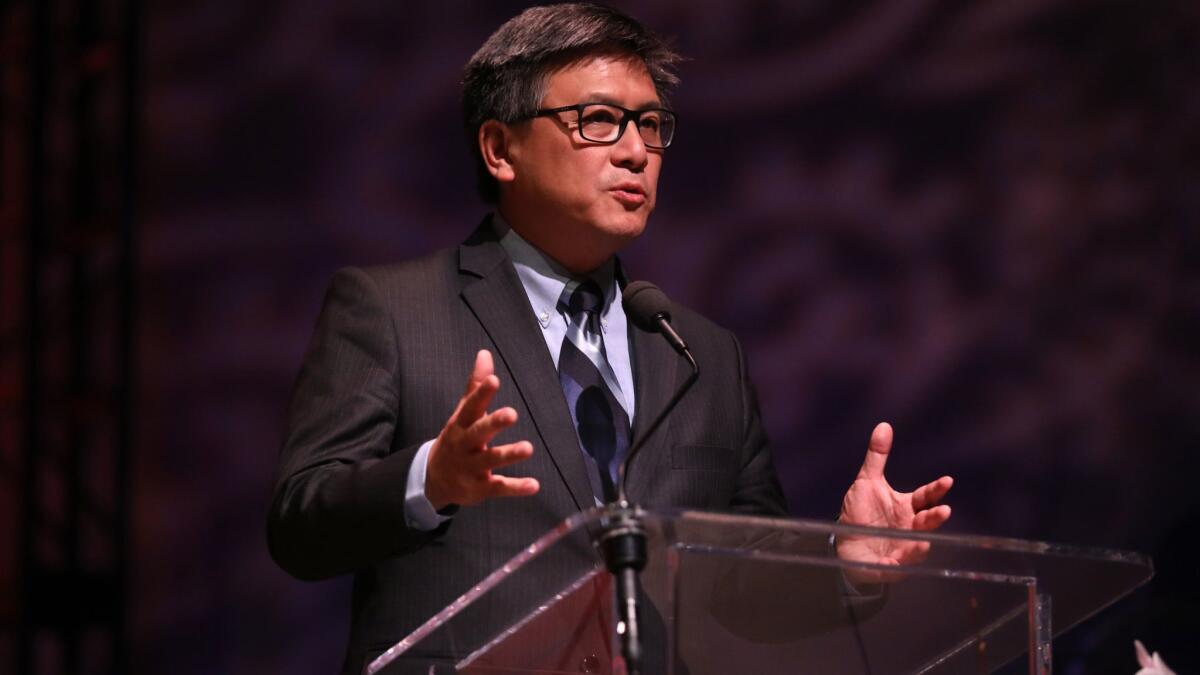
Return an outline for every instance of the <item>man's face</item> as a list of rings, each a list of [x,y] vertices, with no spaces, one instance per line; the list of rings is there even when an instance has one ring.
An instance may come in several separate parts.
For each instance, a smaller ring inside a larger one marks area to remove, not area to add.
[[[629,123],[616,143],[603,144],[586,141],[579,135],[576,112],[570,111],[513,125],[509,153],[515,175],[502,196],[501,209],[521,234],[574,272],[588,271],[604,261],[643,231],[656,199],[656,189],[663,151],[646,148],[634,123]],[[585,103],[611,103],[633,110],[661,107],[654,84],[644,64],[636,58],[601,55],[577,62],[550,74],[541,104],[542,109]]]

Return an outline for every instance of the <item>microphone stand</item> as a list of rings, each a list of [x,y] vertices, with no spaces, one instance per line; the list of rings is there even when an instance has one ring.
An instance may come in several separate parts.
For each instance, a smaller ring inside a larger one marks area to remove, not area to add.
[[[618,469],[617,500],[605,506],[601,522],[601,530],[596,539],[596,544],[604,556],[607,568],[613,576],[616,594],[617,628],[627,675],[641,675],[643,656],[640,628],[639,574],[647,563],[646,534],[643,524],[644,512],[627,499],[625,488],[627,473],[632,460],[699,377],[698,365],[685,344],[671,328],[664,317],[660,315],[655,320],[663,334],[688,361],[692,369],[692,373],[631,449]]]

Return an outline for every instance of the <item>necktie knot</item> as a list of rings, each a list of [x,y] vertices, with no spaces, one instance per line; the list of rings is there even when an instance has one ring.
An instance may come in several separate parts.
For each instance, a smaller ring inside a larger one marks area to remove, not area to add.
[[[598,284],[594,280],[586,279],[578,285],[566,301],[567,309],[571,316],[576,317],[582,312],[598,317],[603,306],[603,295]]]

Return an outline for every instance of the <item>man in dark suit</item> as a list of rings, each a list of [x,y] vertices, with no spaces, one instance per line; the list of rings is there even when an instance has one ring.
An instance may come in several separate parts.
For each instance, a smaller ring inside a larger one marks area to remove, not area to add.
[[[624,14],[591,4],[529,9],[500,28],[469,62],[464,83],[464,122],[478,156],[483,194],[498,207],[460,247],[395,266],[342,270],[332,283],[294,392],[269,522],[270,553],[285,570],[304,580],[354,573],[353,622],[344,673],[358,672],[369,657],[393,644],[562,519],[611,497],[616,465],[688,374],[687,366],[661,337],[632,326],[620,304],[624,275],[614,255],[642,232],[655,205],[658,175],[676,123],[667,101],[677,56],[661,39]],[[782,516],[787,513],[740,348],[733,334],[676,304],[672,322],[687,339],[705,374],[641,451],[630,474],[629,498],[646,507],[683,507]],[[950,487],[947,476],[910,493],[894,492],[881,475],[890,445],[890,428],[883,424],[873,433],[868,459],[842,505],[845,521],[932,530],[947,519],[950,509],[936,504]],[[897,563],[918,552],[861,550],[847,542],[841,555]]]

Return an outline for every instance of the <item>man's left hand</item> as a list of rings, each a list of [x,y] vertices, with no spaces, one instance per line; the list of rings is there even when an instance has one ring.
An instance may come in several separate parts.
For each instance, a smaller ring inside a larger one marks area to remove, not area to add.
[[[951,516],[950,506],[938,504],[954,484],[951,476],[943,476],[910,492],[900,492],[892,488],[884,476],[884,469],[892,445],[893,431],[888,423],[879,423],[872,432],[866,457],[857,476],[844,497],[839,522],[847,524],[905,530],[931,531],[939,527]],[[837,556],[845,560],[885,565],[899,565],[917,563],[924,559],[929,547],[928,542],[878,537],[845,536],[837,539]]]

